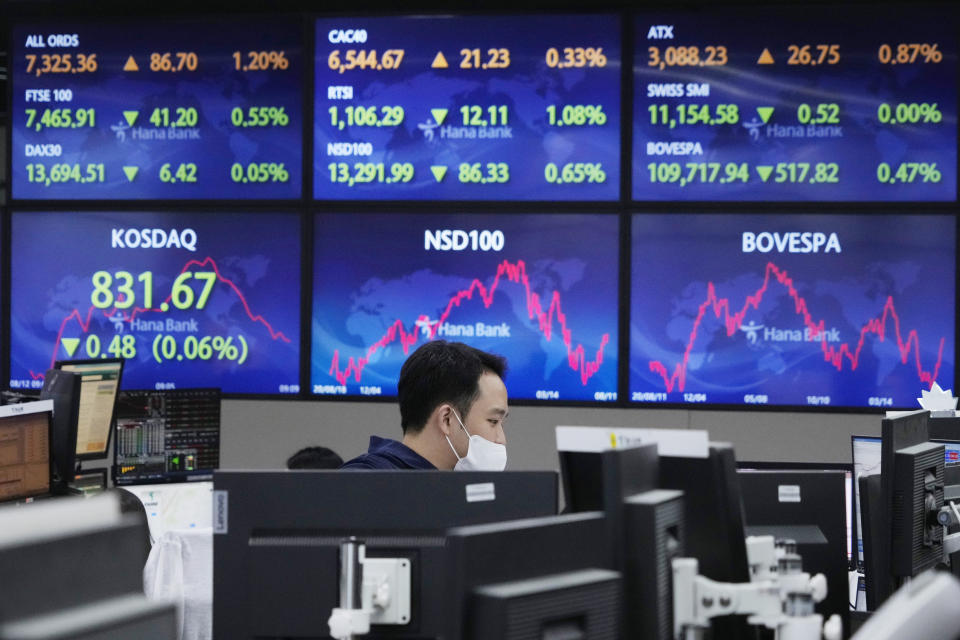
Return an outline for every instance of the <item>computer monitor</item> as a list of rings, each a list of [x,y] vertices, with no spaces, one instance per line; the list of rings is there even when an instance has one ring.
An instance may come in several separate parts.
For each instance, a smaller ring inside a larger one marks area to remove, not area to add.
[[[685,554],[698,560],[700,574],[721,582],[743,583],[751,581],[746,550],[743,506],[733,447],[729,443],[711,442],[707,458],[683,457],[660,457],[660,487],[684,491]],[[750,628],[743,616],[712,619],[711,626],[715,638],[746,638]]]
[[[114,423],[116,400],[120,385],[124,361],[119,358],[101,358],[103,359],[57,361],[54,368],[80,374],[82,379],[78,424],[76,456],[78,460],[106,459],[112,427]]]
[[[855,555],[855,567],[862,570],[864,566],[864,553],[863,528],[860,495],[860,478],[871,475],[879,475],[881,468],[881,437],[854,435],[851,438],[851,445],[853,472],[854,512],[855,516],[853,525],[856,533],[854,549]]]
[[[148,484],[211,480],[215,469],[219,468],[221,392],[219,388],[156,390],[130,390],[120,392],[117,402],[113,473],[116,485]]]
[[[598,511],[453,528],[447,531],[443,563],[448,577],[443,583],[434,583],[438,590],[425,592],[423,597],[443,603],[447,614],[445,632],[440,636],[447,640],[470,640],[538,638],[556,638],[613,640],[620,637],[621,594],[620,573],[611,569],[605,547],[606,539],[605,516]]]
[[[937,417],[931,416],[928,422],[928,430],[930,438],[935,440],[960,441],[960,417]]]
[[[52,469],[51,494],[66,494],[75,478],[75,470],[78,426],[80,407],[82,378],[79,374],[57,369],[49,369],[45,374],[40,399],[51,399],[54,405],[52,421],[51,439]]]
[[[0,585],[0,639],[5,640],[83,640],[127,638],[141,640],[168,640],[178,637],[177,607],[170,599],[148,600],[143,591],[143,551],[147,538],[146,524],[131,515],[123,516],[115,496],[102,495],[90,498],[69,497],[47,500],[27,507],[0,509],[0,564],[3,574]]]
[[[863,514],[866,588],[868,608],[876,609],[893,593],[902,581],[936,565],[943,560],[943,530],[933,517],[944,503],[944,445],[929,442],[928,411],[916,411],[882,420],[881,475],[861,478],[861,507]]]
[[[660,490],[658,445],[651,443],[641,446],[613,449],[597,452],[559,452],[568,510],[576,512],[588,512],[599,509],[605,513],[607,530],[606,541],[613,567],[623,571],[623,622],[620,636],[667,640],[672,635],[672,591],[670,579],[672,558],[683,556],[685,532],[682,491]]]
[[[850,509],[847,495],[851,472],[848,467],[834,470],[785,468],[781,469],[740,469],[738,473],[743,500],[748,535],[773,535],[776,539],[794,539],[803,563],[803,570],[811,574],[822,573],[827,578],[827,597],[815,607],[826,619],[835,614],[841,617],[845,628],[849,630],[848,570],[850,538],[848,528]]]
[[[54,404],[50,399],[34,402],[0,406],[0,501],[11,501],[49,493],[51,485],[51,418]]]
[[[737,460],[738,471],[751,470],[814,471],[842,471],[845,475],[845,486],[844,493],[846,508],[846,532],[845,537],[848,565],[852,568],[856,568],[856,561],[854,555],[857,543],[856,508],[854,497],[854,478],[853,465],[846,463],[791,462],[771,461],[745,461]]]
[[[854,549],[858,551],[859,563],[862,567],[863,560],[862,531],[860,519],[859,486],[857,480],[861,476],[879,474],[881,467],[881,437],[855,435],[851,437],[852,458],[854,470],[854,530],[856,535]],[[943,444],[944,448],[945,483],[947,487],[957,487],[952,495],[960,495],[960,439],[946,439],[935,437],[931,434],[930,441]]]
[[[429,638],[441,636],[447,615],[446,603],[426,596],[442,590],[446,577],[444,564],[445,532],[450,527],[556,515],[558,479],[555,472],[477,472],[405,471],[354,472],[312,471],[216,471],[214,477],[213,631],[215,640],[324,637],[329,634],[328,617],[339,602],[339,541],[352,534],[365,540],[367,557],[404,557],[410,559],[412,584],[410,621],[402,626],[372,626],[372,636],[395,638]]]

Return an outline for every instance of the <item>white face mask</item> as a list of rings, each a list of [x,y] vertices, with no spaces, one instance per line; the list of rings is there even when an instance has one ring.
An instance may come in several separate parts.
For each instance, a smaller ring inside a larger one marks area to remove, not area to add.
[[[461,458],[447,436],[447,441],[458,460],[454,468],[455,471],[504,471],[507,461],[507,454],[505,445],[496,443],[477,435],[470,435],[457,414],[453,412],[460,425],[469,438],[467,454]]]

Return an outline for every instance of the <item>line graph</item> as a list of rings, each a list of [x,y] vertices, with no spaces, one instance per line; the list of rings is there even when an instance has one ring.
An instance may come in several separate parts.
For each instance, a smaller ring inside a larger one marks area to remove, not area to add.
[[[783,286],[794,303],[794,311],[800,317],[812,336],[820,336],[820,345],[824,361],[841,372],[846,364],[852,372],[858,368],[861,352],[869,335],[876,335],[881,342],[885,341],[888,329],[888,319],[892,321],[901,363],[907,365],[913,352],[918,379],[929,387],[937,380],[942,362],[945,338],[940,338],[936,362],[931,370],[925,369],[920,358],[920,342],[918,333],[912,329],[903,337],[900,320],[892,295],[888,296],[879,315],[867,321],[861,328],[856,346],[852,347],[846,342],[836,347],[828,343],[824,319],[815,320],[807,305],[805,298],[801,296],[788,273],[769,261],[765,267],[763,283],[755,292],[747,296],[741,308],[732,312],[729,298],[718,297],[714,283],[708,282],[706,299],[700,304],[680,362],[675,365],[672,372],[660,360],[650,360],[648,369],[661,377],[668,393],[674,390],[685,391],[688,364],[702,323],[708,312],[712,312],[716,318],[722,319],[727,336],[733,336],[743,324],[744,318],[751,309],[757,310],[772,281]]]
[[[282,332],[273,328],[272,324],[261,315],[254,313],[245,295],[234,281],[223,275],[215,260],[208,255],[202,260],[192,259],[186,262],[178,274],[182,274],[195,267],[211,269],[215,274],[217,282],[227,285],[238,298],[251,322],[262,325],[266,328],[271,339],[288,343],[292,340]],[[88,332],[92,321],[98,309],[92,304],[85,313],[79,309],[74,308],[62,320],[55,340],[49,368],[54,367],[64,334],[70,323],[75,321],[84,333]],[[122,322],[130,324],[140,315],[146,313],[167,313],[167,305],[173,296],[172,290],[158,307],[134,307],[129,310],[121,310],[116,307],[99,310],[104,318],[111,319],[119,314]],[[44,374],[30,370],[29,375],[35,380],[42,379]]]
[[[462,303],[477,295],[486,309],[493,304],[495,294],[503,280],[523,286],[528,318],[537,322],[537,328],[547,341],[551,340],[555,332],[554,321],[559,325],[559,333],[567,351],[566,356],[568,367],[578,373],[582,385],[586,385],[592,376],[598,372],[604,361],[604,351],[610,340],[610,333],[603,333],[593,359],[589,359],[582,344],[574,345],[572,332],[567,323],[567,317],[562,308],[560,292],[553,290],[545,310],[540,295],[532,290],[525,261],[521,260],[514,262],[503,260],[498,265],[492,282],[488,288],[481,280],[474,278],[467,287],[458,291],[451,297],[437,320],[430,320],[429,316],[420,313],[413,324],[416,329],[408,330],[402,318],[395,320],[378,340],[368,347],[362,357],[350,356],[345,366],[341,370],[339,349],[334,350],[328,373],[344,386],[352,376],[356,382],[360,382],[364,368],[378,351],[397,342],[407,356],[411,347],[425,334],[430,341],[435,338],[439,329]]]

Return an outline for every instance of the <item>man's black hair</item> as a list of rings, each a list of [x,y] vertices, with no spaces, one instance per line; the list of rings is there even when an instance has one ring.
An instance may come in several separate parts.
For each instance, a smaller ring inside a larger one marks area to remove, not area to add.
[[[297,452],[288,459],[286,465],[288,469],[338,469],[345,461],[336,453],[327,447],[315,446],[304,448]]]
[[[436,340],[423,345],[410,355],[401,368],[398,384],[398,395],[403,433],[417,433],[422,430],[431,414],[438,405],[448,403],[454,406],[464,421],[469,410],[479,394],[479,379],[486,372],[494,373],[502,379],[506,371],[506,360],[501,356],[488,353],[462,343]]]

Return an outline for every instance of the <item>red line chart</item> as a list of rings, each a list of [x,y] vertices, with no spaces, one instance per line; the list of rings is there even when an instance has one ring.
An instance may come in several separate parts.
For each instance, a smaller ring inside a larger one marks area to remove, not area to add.
[[[217,281],[228,286],[236,294],[242,305],[247,316],[252,322],[262,324],[267,330],[272,339],[290,343],[290,338],[280,331],[275,330],[269,322],[261,315],[254,313],[245,296],[236,283],[223,275],[214,259],[208,256],[202,260],[189,260],[177,274],[182,274],[194,267],[209,268],[215,273]],[[84,333],[89,332],[90,323],[98,309],[91,305],[85,313],[78,309],[73,309],[62,321],[57,334],[50,363],[50,369],[54,366],[64,333],[71,321],[75,321]],[[163,313],[167,311],[160,307],[134,307],[128,310],[121,310],[114,307],[110,309],[100,310],[104,318],[112,318],[119,313],[123,322],[130,324],[139,315],[146,313]],[[31,370],[30,375],[35,380],[43,378],[43,373],[38,373]],[[162,304],[169,303],[172,298],[172,292],[164,299]]]
[[[609,333],[604,333],[593,359],[588,361],[583,344],[573,345],[572,333],[567,324],[566,314],[562,310],[560,292],[554,291],[551,295],[546,311],[539,295],[531,290],[525,262],[518,259],[515,264],[506,259],[498,265],[492,282],[488,288],[478,279],[474,279],[468,287],[457,292],[450,298],[438,319],[434,321],[422,313],[416,320],[414,330],[408,331],[402,319],[397,319],[379,339],[367,348],[365,355],[358,358],[350,357],[345,367],[341,370],[339,350],[334,351],[329,372],[341,385],[345,385],[351,376],[359,383],[363,370],[375,353],[393,343],[398,341],[406,356],[423,333],[432,340],[455,308],[459,307],[464,300],[472,300],[476,293],[486,309],[494,302],[494,296],[502,280],[522,285],[525,291],[527,312],[530,319],[537,321],[539,330],[549,342],[554,334],[554,318],[558,324],[562,340],[567,350],[567,361],[570,368],[578,372],[583,386],[598,371],[604,360],[604,350],[610,341]]]
[[[747,296],[741,308],[732,313],[730,299],[718,297],[713,282],[708,282],[706,299],[700,304],[681,360],[670,373],[663,363],[657,360],[650,361],[648,369],[662,377],[667,392],[685,389],[687,366],[703,319],[710,312],[723,321],[727,336],[732,336],[739,330],[749,310],[758,308],[771,282],[775,281],[786,289],[794,304],[794,310],[814,337],[819,335],[823,360],[841,372],[846,362],[852,372],[857,369],[861,352],[869,335],[876,335],[880,341],[884,341],[888,330],[887,321],[892,320],[901,362],[907,365],[912,351],[919,380],[929,387],[936,381],[942,361],[945,338],[940,339],[936,364],[931,371],[925,370],[920,360],[919,336],[915,330],[910,330],[904,341],[899,319],[892,296],[888,296],[879,316],[868,320],[861,329],[856,347],[851,348],[846,342],[837,347],[827,343],[824,320],[815,321],[807,306],[807,302],[798,292],[791,277],[772,262],[767,262],[763,283],[753,294]]]

